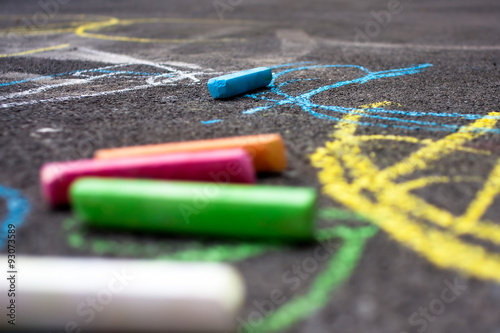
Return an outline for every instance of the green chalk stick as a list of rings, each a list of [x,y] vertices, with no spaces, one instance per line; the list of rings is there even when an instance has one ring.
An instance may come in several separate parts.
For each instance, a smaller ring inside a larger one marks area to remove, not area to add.
[[[313,240],[314,221],[317,195],[314,188],[270,186],[240,185],[213,183],[179,182],[104,178],[82,178],[71,186],[71,201],[78,217],[92,226],[128,230],[182,234],[192,234],[241,238],[259,238],[298,241]]]

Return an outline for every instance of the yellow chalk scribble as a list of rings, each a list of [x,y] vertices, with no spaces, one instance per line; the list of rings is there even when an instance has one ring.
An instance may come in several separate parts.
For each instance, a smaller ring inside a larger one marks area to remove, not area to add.
[[[0,58],[12,57],[17,56],[21,56],[25,55],[38,53],[56,50],[64,48],[69,47],[69,44],[63,44],[55,46],[42,48],[41,48],[30,50],[15,53],[5,54],[0,54]]]
[[[463,147],[464,144],[487,133],[480,128],[494,128],[498,120],[491,117],[484,117],[437,141],[392,135],[372,135],[356,136],[357,123],[367,108],[382,107],[393,103],[385,101],[368,105],[364,105],[354,112],[346,116],[335,126],[334,141],[326,143],[325,147],[318,148],[311,158],[313,165],[321,170],[318,175],[324,193],[357,213],[368,217],[395,239],[424,256],[439,267],[455,269],[479,278],[500,281],[500,255],[489,252],[483,247],[465,241],[460,235],[469,235],[481,240],[500,245],[500,225],[481,219],[500,191],[500,159],[487,178],[482,189],[476,195],[464,214],[458,217],[443,209],[437,207],[417,196],[412,191],[432,184],[458,182],[481,182],[485,178],[477,177],[450,177],[437,175],[404,181],[400,177],[410,176],[417,171],[427,169],[441,159],[457,151],[489,155],[489,152]],[[362,153],[361,144],[374,140],[389,140],[399,142],[406,142],[422,145],[419,149],[394,165],[381,169],[376,166],[370,157]],[[500,116],[499,112],[490,112],[489,116]]]
[[[196,18],[155,18],[121,19],[109,16],[81,15],[67,16],[61,16],[57,16],[58,19],[76,19],[76,21],[59,22],[45,25],[41,27],[30,26],[28,27],[12,27],[0,29],[0,35],[4,34],[27,35],[54,34],[59,34],[72,33],[79,37],[106,40],[142,43],[202,43],[225,42],[244,41],[247,39],[241,38],[145,38],[98,33],[100,31],[116,27],[143,24],[171,24],[171,23],[207,25],[233,25],[237,26],[250,25],[262,25],[266,22],[243,20],[223,20]]]

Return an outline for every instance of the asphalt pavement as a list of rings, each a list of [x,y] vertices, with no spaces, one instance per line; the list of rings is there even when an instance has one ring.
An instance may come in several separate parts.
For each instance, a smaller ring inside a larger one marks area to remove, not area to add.
[[[228,261],[239,269],[247,285],[247,300],[238,319],[237,331],[405,333],[409,332],[500,332],[500,124],[500,2],[491,0],[387,1],[207,0],[87,1],[69,0],[21,1],[2,0],[0,12],[0,223],[17,225],[17,254],[188,259],[178,253],[195,253],[189,260]],[[283,173],[258,175],[260,184],[316,187],[319,192],[317,229],[331,233],[329,245],[312,244],[269,248],[269,244],[163,235],[120,233],[83,228],[69,209],[50,209],[41,197],[38,172],[44,162],[92,158],[95,149],[252,134],[280,132],[286,143],[289,166]],[[213,100],[205,84],[210,77],[260,66],[271,66],[275,78],[269,87],[230,99]],[[279,302],[272,300],[278,289],[282,296]]]

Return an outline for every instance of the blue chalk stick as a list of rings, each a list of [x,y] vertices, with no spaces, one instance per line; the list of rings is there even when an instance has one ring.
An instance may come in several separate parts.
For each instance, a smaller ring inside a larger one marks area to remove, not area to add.
[[[267,86],[272,81],[272,75],[271,68],[265,67],[260,67],[252,69],[238,72],[210,79],[207,84],[209,91],[214,98],[226,98],[235,96],[255,89]]]

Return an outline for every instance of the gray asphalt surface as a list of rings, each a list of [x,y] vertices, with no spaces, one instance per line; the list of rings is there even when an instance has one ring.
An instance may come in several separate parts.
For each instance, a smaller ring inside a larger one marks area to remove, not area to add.
[[[61,48],[0,58],[0,185],[20,192],[29,201],[30,211],[18,232],[18,253],[44,255],[131,257],[152,257],[165,253],[159,250],[142,256],[133,251],[113,253],[70,243],[65,225],[72,215],[70,210],[50,210],[41,198],[37,172],[44,162],[90,158],[96,149],[133,145],[262,133],[282,133],[286,143],[290,167],[280,175],[262,175],[258,183],[322,187],[308,156],[329,141],[336,121],[332,117],[343,117],[343,113],[321,109],[307,110],[296,103],[278,103],[281,98],[272,91],[261,90],[269,100],[244,96],[234,99],[214,101],[206,88],[206,80],[220,74],[254,67],[290,65],[273,68],[273,73],[306,66],[318,67],[287,73],[275,82],[294,81],[282,86],[280,91],[293,97],[321,87],[358,78],[362,69],[350,67],[326,67],[330,65],[356,65],[375,72],[432,64],[419,72],[347,85],[316,94],[311,101],[320,105],[348,108],[387,100],[401,105],[390,110],[483,115],[500,110],[500,2],[491,0],[471,1],[402,1],[389,17],[387,1],[220,1],[217,6],[211,1],[80,1],[74,0],[43,9],[37,1],[2,1],[0,8],[0,53],[5,55],[56,46]],[[382,230],[369,240],[358,263],[346,281],[328,295],[328,303],[281,331],[288,332],[422,332],[500,332],[500,285],[492,279],[481,279],[453,269],[442,269]],[[500,155],[500,125],[495,130],[465,145],[488,154],[455,153],[414,174],[414,178],[433,175],[474,178],[484,181],[437,184],[417,189],[413,193],[428,202],[459,217],[480,190]],[[295,247],[235,262],[248,285],[248,297],[240,318],[247,319],[255,309],[254,301],[267,300],[273,289],[283,290],[287,299],[306,294],[326,265],[321,262],[318,269],[304,278],[298,289],[292,291],[282,276],[313,253],[316,245]],[[472,122],[465,117],[413,116],[409,113],[376,114],[397,119],[368,118],[355,135],[396,135],[437,140]],[[86,239],[112,239],[121,244],[169,244],[168,253],[192,247],[195,240],[206,246],[238,243],[152,235],[119,234],[88,229]],[[404,142],[368,141],[362,148],[381,169],[398,162],[416,150],[418,146]],[[467,287],[463,293],[436,315],[414,315],[440,297],[447,282],[457,279]],[[496,196],[482,218],[500,224],[500,197]],[[499,244],[463,237],[465,241],[477,244],[494,256],[500,254]],[[74,28],[90,22],[104,22],[117,17],[119,23],[77,32]],[[318,226],[337,225],[359,226],[361,222],[319,219]],[[323,194],[319,203],[320,209],[345,207]],[[0,200],[0,221],[9,211],[5,200]],[[243,112],[265,106],[270,108],[254,113]],[[465,259],[454,253],[448,253],[458,261]],[[223,14],[219,3],[229,6]],[[137,21],[148,17],[164,20]],[[29,21],[34,27],[21,30]],[[258,331],[256,325],[246,331]]]

